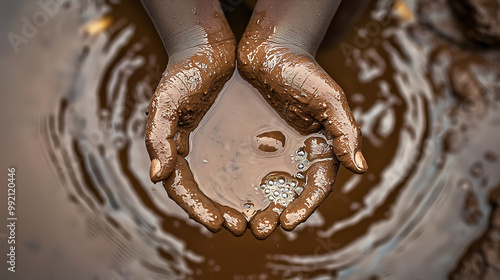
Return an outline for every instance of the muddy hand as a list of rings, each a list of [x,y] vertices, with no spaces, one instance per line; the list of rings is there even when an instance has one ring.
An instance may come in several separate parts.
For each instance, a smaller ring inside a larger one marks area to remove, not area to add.
[[[199,123],[212,104],[225,83],[231,76],[234,70],[236,43],[218,1],[193,0],[179,1],[144,0],[143,4],[153,21],[164,44],[169,57],[168,65],[152,98],[148,110],[148,119],[146,133],[146,147],[151,159],[150,178],[155,183],[168,177],[175,165],[177,154],[185,156],[189,151],[189,134]]]
[[[167,180],[163,181],[163,184],[169,197],[177,203],[189,216],[189,217],[202,224],[208,229],[213,232],[217,232],[223,226],[235,235],[240,237],[245,231],[247,226],[246,219],[234,209],[215,203],[202,192],[195,181],[187,161],[182,156],[178,155],[173,171],[170,175]]]
[[[314,56],[340,1],[322,0],[312,5],[307,1],[293,0],[289,1],[267,0],[259,0],[249,24],[239,44],[237,54],[238,68],[243,78],[256,87],[271,106],[293,127],[302,133],[312,133],[324,128],[333,136],[333,147],[336,157],[346,168],[356,173],[364,173],[368,167],[361,150],[361,132],[348,105],[346,97],[342,89],[315,61]]]
[[[339,164],[334,155],[332,148],[323,137],[310,137],[304,141],[304,146],[297,151],[295,156],[298,169],[297,177],[289,174],[281,172],[274,172],[269,174],[262,179],[260,188],[269,202],[269,206],[263,210],[259,211],[250,222],[250,228],[252,232],[257,239],[266,239],[277,227],[281,223],[282,227],[287,230],[292,230],[299,224],[305,221],[326,198],[332,190],[338,169]]]

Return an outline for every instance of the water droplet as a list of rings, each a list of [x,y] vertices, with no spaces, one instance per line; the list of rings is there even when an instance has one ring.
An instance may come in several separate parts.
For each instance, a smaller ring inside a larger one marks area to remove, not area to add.
[[[206,159],[201,160],[204,162],[202,163],[206,163],[210,162]]]
[[[285,183],[285,180],[281,178],[279,180],[278,178],[278,182],[281,186],[282,185]]]
[[[273,196],[269,196],[268,199],[270,201],[274,201],[274,197]]]
[[[305,154],[305,151],[301,150],[298,150],[297,153],[298,156],[305,156],[306,152]]]
[[[274,191],[273,194],[275,197],[278,197],[280,193],[278,192],[280,191]]]
[[[284,193],[283,192],[282,197],[286,199],[287,197],[288,199],[288,194]]]
[[[262,189],[265,189],[267,187],[265,186],[267,185],[264,184],[260,185],[261,190]]]
[[[304,167],[304,164],[301,163],[297,165],[297,168],[300,170],[304,169],[305,165]]]

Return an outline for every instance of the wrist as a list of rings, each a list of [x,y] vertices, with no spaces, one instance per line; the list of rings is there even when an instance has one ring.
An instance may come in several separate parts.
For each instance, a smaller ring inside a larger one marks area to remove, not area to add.
[[[213,19],[200,22],[200,23],[180,31],[173,34],[166,34],[163,41],[168,55],[170,57],[181,52],[197,49],[204,46],[211,47],[224,46],[236,48],[236,42],[233,34],[227,22],[220,18],[213,18]]]
[[[270,17],[264,17],[259,15],[252,18],[248,25],[246,30],[240,42],[240,49],[244,49],[244,45],[254,44],[253,45],[265,43],[265,44],[285,47],[291,51],[298,54],[314,56],[322,39],[316,36],[309,30],[305,31],[300,29],[292,30],[287,27],[286,24],[282,24],[278,21]]]
[[[308,1],[298,0],[277,1],[271,0],[259,0],[255,9],[244,36],[248,40],[256,40],[267,41],[293,49],[297,49],[302,52],[315,56],[316,52],[324,37],[332,19],[336,12],[341,0],[316,0],[312,2]]]

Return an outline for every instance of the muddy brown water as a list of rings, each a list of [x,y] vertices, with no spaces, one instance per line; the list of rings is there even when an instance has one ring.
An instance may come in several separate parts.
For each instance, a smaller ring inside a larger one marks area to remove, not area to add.
[[[201,182],[200,187],[204,193],[217,202],[231,207],[243,213],[250,213],[262,209],[268,205],[260,189],[261,179],[269,173],[279,171],[295,175],[298,171],[293,156],[308,136],[301,135],[282,120],[276,112],[272,110],[256,89],[251,86],[236,73],[228,83],[216,102],[216,106],[211,109],[191,137],[191,148],[188,160],[197,182]]]
[[[168,60],[151,23],[137,1],[72,1],[48,19],[16,54],[7,40],[2,45],[2,119],[2,168],[16,166],[18,209],[17,248],[18,272],[13,276],[2,266],[1,279],[406,279],[409,274],[421,279],[444,279],[454,269],[470,244],[487,229],[491,210],[487,200],[488,193],[500,184],[500,113],[499,108],[500,54],[494,51],[469,51],[447,39],[440,30],[446,25],[420,24],[422,18],[417,12],[420,1],[407,1],[412,16],[391,7],[391,1],[371,2],[338,46],[325,46],[318,52],[318,61],[346,92],[354,114],[363,131],[363,151],[371,169],[365,175],[355,175],[341,168],[332,194],[306,223],[291,232],[278,230],[265,241],[258,241],[249,232],[238,238],[225,231],[213,234],[194,222],[168,197],[160,184],[153,185],[148,178],[149,160],[144,144],[145,114],[149,99]],[[5,15],[3,31],[22,33],[23,17],[30,19],[41,10],[37,3],[15,3],[2,6]],[[291,130],[277,120],[260,127],[257,121],[248,124],[248,133],[239,135],[243,141],[253,141],[256,134],[278,127],[288,139],[295,139]],[[221,94],[216,106],[234,102],[234,109],[245,105],[231,100],[231,89],[239,80],[236,76]],[[213,147],[210,141],[197,144],[196,135],[192,139],[192,158],[210,156],[197,153]],[[257,102],[257,93],[243,84],[241,89]],[[6,251],[5,232],[0,230],[2,254]],[[262,168],[244,174],[251,182]],[[269,107],[260,106],[266,114],[274,114]],[[3,209],[0,219],[6,221]]]

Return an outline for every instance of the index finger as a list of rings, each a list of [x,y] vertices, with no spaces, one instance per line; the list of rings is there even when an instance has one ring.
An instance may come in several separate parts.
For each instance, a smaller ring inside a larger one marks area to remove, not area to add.
[[[220,212],[211,199],[206,196],[199,188],[197,183],[195,181],[187,161],[181,156],[178,154],[174,170],[167,180],[163,181],[164,188],[166,189],[168,196],[178,204],[184,211],[188,213],[189,217],[202,224],[208,229],[213,232],[217,232],[221,229],[223,222],[223,218]]]

